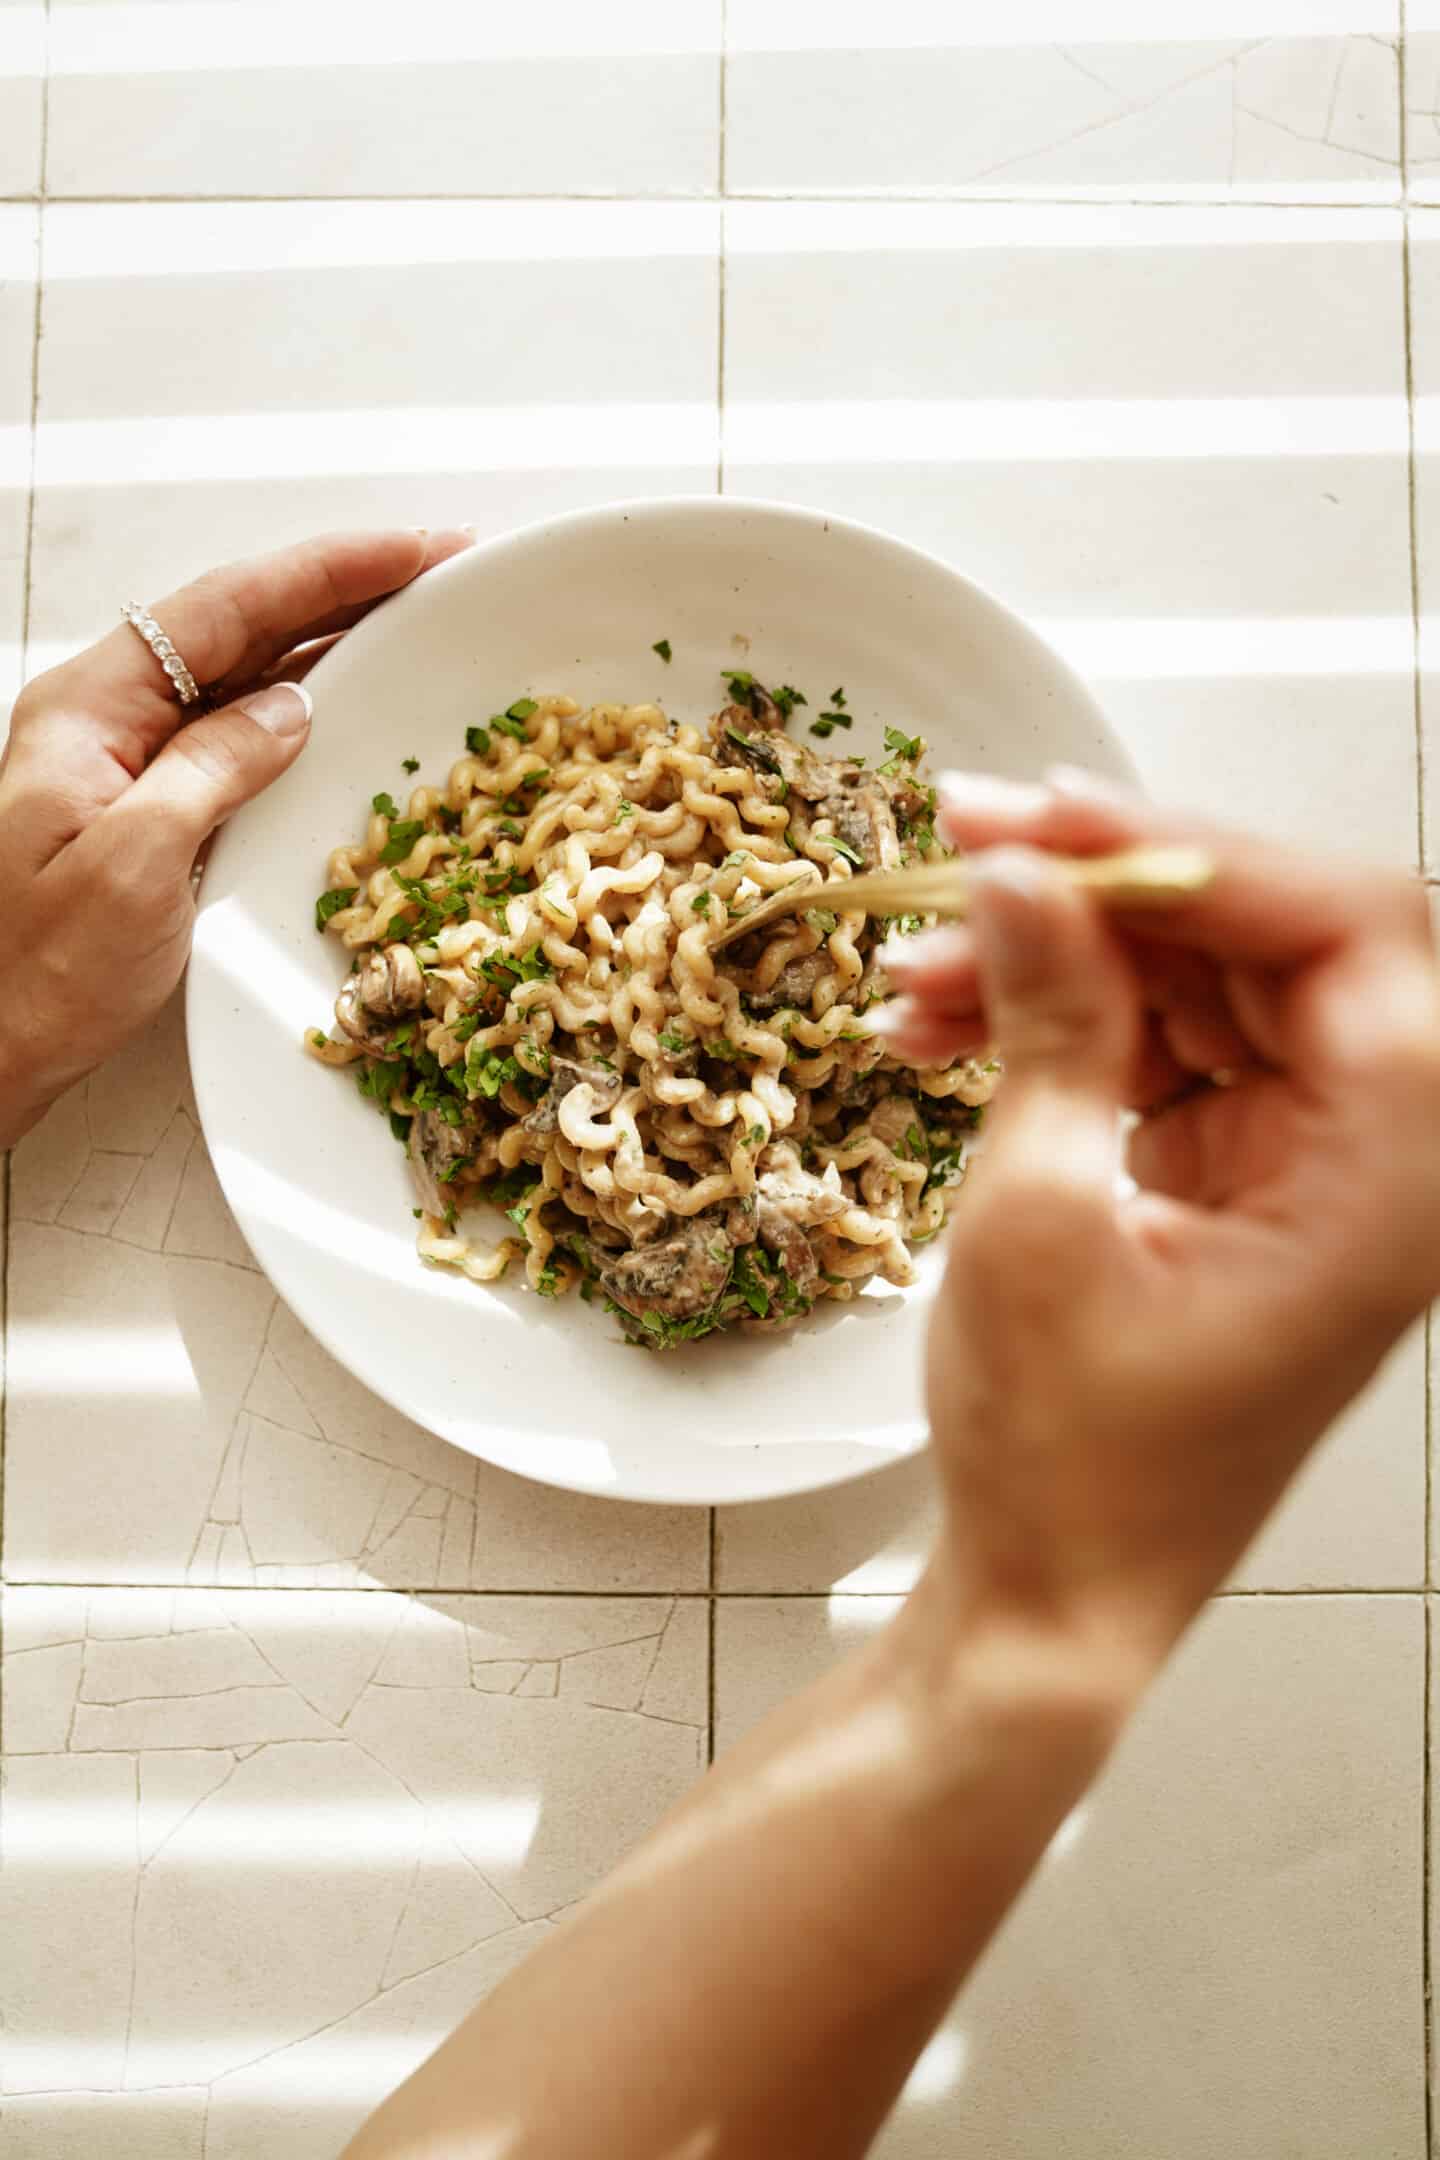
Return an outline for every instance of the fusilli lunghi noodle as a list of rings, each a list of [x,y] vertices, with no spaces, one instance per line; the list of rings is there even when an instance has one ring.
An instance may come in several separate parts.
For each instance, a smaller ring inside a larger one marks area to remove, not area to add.
[[[845,904],[845,884],[859,867],[888,867],[932,853],[934,794],[914,774],[923,743],[887,729],[885,762],[823,757],[785,731],[799,694],[738,676],[705,733],[649,705],[577,707],[569,698],[522,699],[468,736],[443,788],[416,786],[404,808],[377,794],[362,841],[333,851],[316,921],[352,958],[331,1031],[306,1037],[313,1057],[350,1066],[406,1148],[418,1197],[419,1255],[487,1283],[518,1259],[536,1292],[602,1294],[631,1339],[660,1348],[729,1326],[784,1329],[823,1298],[846,1300],[872,1275],[898,1285],[913,1279],[911,1249],[939,1232],[998,1069],[989,1060],[920,1071],[896,1063],[861,1018],[888,990],[879,955],[883,937],[921,929],[918,915],[878,925]],[[710,936],[792,875],[802,857],[824,873],[812,907],[711,954]],[[485,1239],[467,1211],[478,1201],[503,1211],[509,1230]],[[850,724],[839,692],[813,734]]]

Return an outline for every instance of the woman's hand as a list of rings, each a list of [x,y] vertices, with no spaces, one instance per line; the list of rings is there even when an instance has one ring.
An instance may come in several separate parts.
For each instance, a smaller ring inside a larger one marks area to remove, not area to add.
[[[1440,1286],[1440,992],[1423,893],[1414,879],[1309,858],[1165,815],[1077,775],[1061,773],[1047,790],[955,779],[946,792],[949,836],[978,855],[972,921],[901,945],[891,972],[907,996],[883,1023],[894,1051],[919,1062],[995,1042],[1007,1067],[989,1144],[954,1215],[947,1275],[929,1339],[928,1402],[951,1515],[945,1558],[967,1608],[1076,1638],[1144,1675],[1232,1567],[1312,1445]],[[1046,863],[1044,849],[1082,853],[1174,839],[1202,840],[1218,865],[1212,889],[1170,913],[1106,920]],[[1123,1198],[1118,1112],[1143,1112],[1129,1147],[1140,1196]]]
[[[17,701],[0,770],[0,864],[4,865],[7,922],[0,948],[0,1149],[13,1144],[66,1088],[117,1050],[157,1012],[182,975],[193,930],[192,872],[215,827],[289,768],[309,734],[309,696],[293,684],[331,644],[379,600],[470,543],[468,534],[395,531],[323,537],[263,558],[213,571],[152,611],[216,709],[187,720],[161,665],[133,629],[123,623],[95,646],[30,683]]]

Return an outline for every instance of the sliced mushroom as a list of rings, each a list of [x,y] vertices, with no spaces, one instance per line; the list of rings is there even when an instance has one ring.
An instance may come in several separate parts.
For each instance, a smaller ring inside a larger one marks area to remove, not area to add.
[[[616,1305],[640,1320],[648,1314],[681,1320],[695,1317],[709,1310],[724,1289],[730,1274],[734,1247],[728,1227],[711,1211],[680,1221],[670,1235],[630,1252],[601,1269],[601,1284]]]
[[[876,776],[847,773],[834,778],[830,787],[815,805],[818,814],[831,820],[837,837],[858,856],[867,869],[888,869],[900,864],[901,850],[894,812],[884,785]]]
[[[763,990],[746,990],[746,1004],[757,1014],[770,1014],[787,1007],[808,1008],[816,985],[828,971],[830,963],[824,950],[794,959],[781,969],[771,984]]]
[[[596,1061],[580,1061],[552,1054],[550,1066],[550,1085],[530,1113],[521,1121],[524,1130],[537,1135],[545,1135],[556,1131],[560,1105],[575,1087],[583,1083],[592,1090],[594,1110],[609,1110],[618,1101],[625,1085],[619,1073]]]
[[[922,1124],[919,1108],[913,1098],[906,1094],[897,1092],[886,1096],[872,1108],[865,1122],[871,1132],[894,1150],[912,1129]]]
[[[820,1281],[820,1267],[804,1229],[777,1205],[762,1200],[757,1208],[756,1225],[758,1242],[775,1257],[800,1295],[808,1299],[813,1297]]]
[[[465,1124],[451,1125],[437,1110],[424,1110],[413,1115],[406,1149],[412,1178],[422,1209],[437,1217],[444,1214],[450,1191],[444,1172],[474,1152],[475,1136],[473,1128]]]
[[[424,981],[418,960],[408,944],[398,943],[371,951],[343,987],[334,1007],[337,1021],[348,1037],[370,1049],[381,1050],[398,1024],[421,1009],[424,996]]]

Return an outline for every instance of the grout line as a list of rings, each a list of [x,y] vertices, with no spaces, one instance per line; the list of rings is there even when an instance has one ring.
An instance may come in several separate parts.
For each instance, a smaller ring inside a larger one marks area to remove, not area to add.
[[[1421,1790],[1422,1895],[1421,1940],[1423,2101],[1426,2155],[1435,2155],[1434,2128],[1432,2001],[1432,1911],[1431,1888],[1432,1852],[1432,1763],[1432,1688],[1433,1622],[1432,1599],[1424,1600],[1422,1737],[1423,1747]]]
[[[425,1597],[434,1595],[521,1598],[615,1599],[666,1598],[711,1603],[750,1600],[827,1602],[839,1596],[849,1601],[892,1601],[908,1596],[909,1586],[875,1590],[841,1590],[837,1588],[712,1590],[705,1588],[676,1589],[659,1585],[586,1588],[511,1586],[502,1582],[480,1586],[471,1581],[394,1585],[372,1582],[349,1586],[229,1584],[182,1579],[129,1582],[119,1579],[57,1582],[51,1577],[7,1577],[0,1590],[39,1589],[120,1593],[192,1591],[198,1595],[241,1594],[262,1597],[280,1595]],[[1240,1588],[1215,1592],[1210,1603],[1302,1598],[1309,1599],[1414,1598],[1426,1595],[1423,1585],[1365,1587],[1350,1585],[1256,1589]]]
[[[708,1594],[707,1598],[706,1763],[713,1763],[716,1749],[716,1676],[717,1620],[716,1570],[718,1535],[718,1509],[713,1506],[709,1509],[707,1566]]]
[[[724,200],[771,204],[820,203],[859,207],[1065,208],[1278,210],[1371,213],[1405,207],[1400,193],[1355,199],[1236,195],[1232,190],[1193,196],[1099,194],[1071,191],[1056,194],[1016,195],[935,192],[930,194],[848,193],[804,188],[791,190],[735,189],[726,187]],[[432,202],[498,206],[558,202],[603,206],[621,204],[713,204],[721,198],[713,188],[690,191],[569,192],[560,190],[503,192],[433,191],[412,195],[348,192],[341,194],[253,194],[227,191],[213,194],[41,194],[37,191],[0,195],[2,204],[34,204],[42,200],[59,207],[103,207],[271,205],[335,206],[349,203],[420,206]],[[1434,207],[1427,198],[1415,207]]]

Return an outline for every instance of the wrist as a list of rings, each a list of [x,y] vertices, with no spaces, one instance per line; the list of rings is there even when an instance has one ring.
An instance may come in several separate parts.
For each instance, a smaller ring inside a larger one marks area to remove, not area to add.
[[[1084,1629],[1066,1619],[985,1601],[965,1589],[942,1553],[936,1557],[895,1622],[888,1645],[907,1686],[923,1695],[937,1735],[982,1729],[999,1747],[1012,1738],[1027,1755],[1038,1746],[1064,1759],[1099,1768],[1162,1661],[1147,1645]]]

